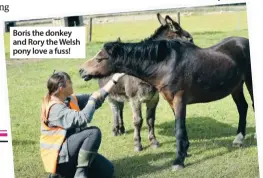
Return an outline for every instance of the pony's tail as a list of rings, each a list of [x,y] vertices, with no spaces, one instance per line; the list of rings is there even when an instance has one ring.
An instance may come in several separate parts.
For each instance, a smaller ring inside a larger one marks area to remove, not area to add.
[[[41,108],[41,121],[45,123],[47,122],[47,114],[48,110],[47,112],[47,107],[51,97],[49,93],[47,95],[43,97]]]

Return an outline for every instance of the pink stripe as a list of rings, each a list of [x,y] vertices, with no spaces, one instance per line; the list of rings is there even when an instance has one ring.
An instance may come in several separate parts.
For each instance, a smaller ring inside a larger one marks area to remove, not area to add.
[[[7,133],[0,133],[0,137],[7,137]]]
[[[7,130],[0,130],[0,132],[7,132]]]

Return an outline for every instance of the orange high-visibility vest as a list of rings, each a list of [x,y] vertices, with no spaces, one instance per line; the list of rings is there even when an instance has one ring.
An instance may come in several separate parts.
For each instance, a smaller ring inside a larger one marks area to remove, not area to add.
[[[47,123],[42,122],[41,127],[40,146],[40,150],[41,156],[46,172],[56,174],[58,156],[62,145],[64,143],[66,135],[66,130],[62,128],[58,127],[48,127]],[[78,104],[78,100],[77,100],[76,96],[72,95],[70,99],[70,103],[69,104],[70,108],[76,110],[76,111],[80,111]],[[63,102],[51,100],[47,105],[46,108],[47,113],[46,116],[48,118],[49,113],[51,106],[57,103],[61,103]]]

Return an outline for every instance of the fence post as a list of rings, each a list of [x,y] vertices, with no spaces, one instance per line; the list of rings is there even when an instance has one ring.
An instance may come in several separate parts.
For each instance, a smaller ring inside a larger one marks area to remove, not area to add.
[[[92,19],[90,16],[88,26],[88,42],[91,42],[92,38]]]
[[[177,12],[177,22],[180,26],[180,12]]]

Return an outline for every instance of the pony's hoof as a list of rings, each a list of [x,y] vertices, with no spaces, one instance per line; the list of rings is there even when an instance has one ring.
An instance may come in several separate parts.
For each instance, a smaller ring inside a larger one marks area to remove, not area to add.
[[[139,146],[135,146],[134,150],[135,152],[139,152],[143,150],[142,146],[141,145]]]
[[[185,168],[184,167],[183,165],[173,165],[172,168],[173,172],[174,171],[180,170]]]

